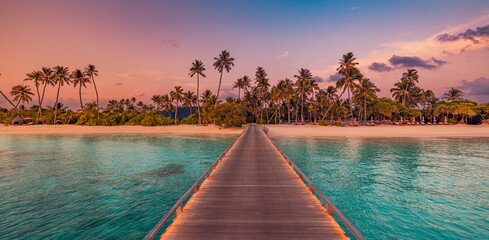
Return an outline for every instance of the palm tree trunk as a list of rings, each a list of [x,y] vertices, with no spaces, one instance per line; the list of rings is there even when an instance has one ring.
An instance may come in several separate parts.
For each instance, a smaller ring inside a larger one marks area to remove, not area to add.
[[[17,110],[17,106],[15,106],[5,94],[0,90],[0,92],[3,96],[14,108],[15,109]]]
[[[59,91],[60,93],[61,80],[59,79],[57,94],[55,105],[55,112],[54,116],[53,125],[57,124],[56,123],[57,115],[58,105]]]
[[[175,116],[175,125],[178,125],[177,119],[178,107],[178,100],[176,101]]]
[[[215,107],[217,106],[218,102],[219,95],[220,91],[221,83],[223,71],[221,69],[219,83],[217,94],[216,97]]]
[[[98,120],[100,118],[99,111],[99,97],[98,92],[94,78],[93,74],[91,74],[92,82],[93,82],[96,94],[97,106],[97,116]]]
[[[290,125],[291,121],[291,116],[290,107],[290,103],[289,101],[287,105],[288,113],[288,122]]]
[[[41,97],[40,95],[38,86],[36,84],[36,89],[38,97],[39,106],[38,108],[38,112],[36,118],[36,124],[38,124],[38,122],[41,112]]]
[[[325,113],[327,116],[327,114],[334,105],[334,103],[332,103],[329,107]],[[337,99],[338,102],[339,100],[342,96],[346,90],[346,86],[343,91]]]
[[[367,115],[366,114],[366,96],[364,96],[364,124],[366,124]]]
[[[350,94],[350,87],[348,84],[348,94],[350,109],[350,115],[352,119],[352,123],[353,121],[353,114],[352,110],[353,112],[352,106],[352,102]]]
[[[15,112],[16,109],[19,113],[20,115],[20,109],[19,111],[18,106],[21,101],[21,99],[19,99],[19,100],[15,106],[15,109],[11,111],[13,112],[12,113],[10,119],[10,123],[12,120],[13,116]]]
[[[79,96],[80,100],[81,110],[83,110],[83,106],[81,92],[81,83],[79,86]]]
[[[304,96],[302,95],[304,95],[301,91],[301,123],[304,124],[304,105],[303,107],[304,101]]]
[[[198,115],[198,125],[201,125],[201,115],[200,110],[199,91],[199,76],[197,73],[197,99]]]

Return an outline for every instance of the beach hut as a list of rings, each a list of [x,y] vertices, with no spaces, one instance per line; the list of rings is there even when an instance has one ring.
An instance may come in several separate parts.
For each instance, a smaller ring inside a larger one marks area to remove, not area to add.
[[[17,116],[13,119],[12,124],[13,125],[22,125],[24,124],[24,120],[19,116]]]

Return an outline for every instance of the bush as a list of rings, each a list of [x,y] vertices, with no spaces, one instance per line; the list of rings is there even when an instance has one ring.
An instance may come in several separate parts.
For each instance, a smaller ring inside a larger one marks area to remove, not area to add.
[[[333,126],[341,126],[341,123],[339,122],[335,122],[334,121]]]
[[[216,125],[220,126],[224,125],[226,127],[232,127],[234,126],[241,127],[241,125],[246,123],[246,120],[243,114],[243,112],[240,104],[234,103],[225,103],[223,104],[219,104],[210,114],[211,119],[214,121]]]
[[[447,120],[447,123],[450,124],[457,124],[457,123],[456,119],[451,118]]]
[[[323,126],[327,126],[328,124],[324,121],[320,121],[319,120],[318,125]]]
[[[198,117],[194,114],[193,114],[189,116],[188,117],[181,120],[180,123],[181,124],[193,125],[197,125],[198,123]]]
[[[174,121],[170,118],[162,116],[164,115],[151,113],[150,114],[146,114],[142,120],[141,121],[141,125],[144,126],[166,126],[174,124]]]

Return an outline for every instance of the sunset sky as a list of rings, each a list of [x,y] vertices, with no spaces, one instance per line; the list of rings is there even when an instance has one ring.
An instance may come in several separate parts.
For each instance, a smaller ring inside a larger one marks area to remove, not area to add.
[[[232,89],[233,82],[244,75],[253,76],[258,65],[264,67],[272,84],[281,79],[290,78],[301,68],[309,68],[324,88],[335,83],[338,58],[351,50],[357,58],[360,70],[382,90],[380,96],[390,96],[389,90],[408,67],[418,68],[420,78],[420,87],[433,90],[438,98],[452,86],[463,90],[466,98],[489,103],[489,1],[269,1],[71,1],[59,0],[12,1],[0,0],[0,90],[8,93],[12,86],[20,83],[29,84],[35,90],[32,83],[23,82],[26,73],[48,66],[64,65],[73,70],[93,63],[100,71],[97,83],[103,104],[112,99],[136,97],[147,103],[152,95],[168,93],[175,85],[181,85],[186,90],[196,91],[196,80],[189,77],[188,72],[194,59],[204,61],[207,78],[201,80],[201,93],[205,88],[217,92],[219,74],[211,65],[222,50],[228,50],[235,59],[235,67],[223,77],[222,97],[237,96],[237,89]],[[61,88],[61,101],[76,109],[78,102],[78,92],[72,85]],[[91,84],[83,93],[85,101],[94,101],[95,93]],[[52,104],[56,96],[55,88],[49,88],[47,94],[47,104]],[[6,100],[1,98],[0,106],[7,107]]]

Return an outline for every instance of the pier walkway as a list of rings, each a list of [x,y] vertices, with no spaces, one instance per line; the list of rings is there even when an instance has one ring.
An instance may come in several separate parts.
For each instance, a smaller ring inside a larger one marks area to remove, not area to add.
[[[178,214],[174,220],[161,236],[161,239],[344,239],[348,237],[332,216],[333,212],[340,213],[340,218],[345,218],[334,205],[324,207],[314,194],[314,190],[325,196],[309,181],[295,165],[289,165],[290,160],[279,150],[260,127],[255,125],[250,125],[230,147],[205,174],[199,186],[199,181],[186,193],[195,192],[183,208],[183,200],[172,208]],[[159,223],[145,239],[151,239],[159,230],[168,219]],[[358,233],[357,238],[364,239],[347,219],[345,225],[352,225],[355,237]],[[306,178],[306,184],[301,180]]]

